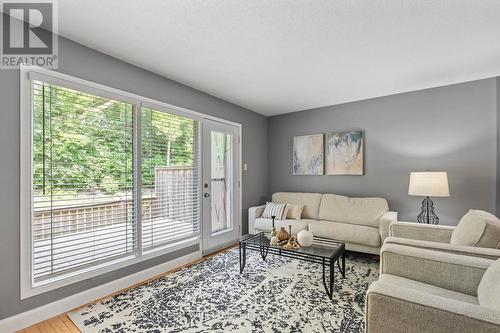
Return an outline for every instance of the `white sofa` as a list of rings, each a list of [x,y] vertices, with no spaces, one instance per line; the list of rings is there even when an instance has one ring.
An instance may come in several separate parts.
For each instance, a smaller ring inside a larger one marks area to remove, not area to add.
[[[277,192],[272,195],[272,202],[295,204],[304,204],[301,220],[275,220],[275,228],[285,227],[288,231],[288,225],[292,225],[292,234],[296,234],[306,226],[315,236],[345,242],[347,250],[355,251],[373,254],[378,254],[385,238],[389,236],[389,227],[392,222],[397,220],[397,213],[389,211],[388,202],[382,198],[353,198],[332,194],[310,193]],[[254,234],[258,232],[270,232],[272,227],[272,219],[261,218],[265,205],[249,208],[249,233]]]

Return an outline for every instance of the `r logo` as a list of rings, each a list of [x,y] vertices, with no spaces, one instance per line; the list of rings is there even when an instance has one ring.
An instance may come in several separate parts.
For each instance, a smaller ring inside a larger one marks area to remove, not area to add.
[[[53,13],[53,3],[49,2],[28,2],[4,1],[2,4],[3,17],[2,36],[2,50],[3,55],[22,55],[33,54],[40,55],[53,53],[53,24],[54,20]]]

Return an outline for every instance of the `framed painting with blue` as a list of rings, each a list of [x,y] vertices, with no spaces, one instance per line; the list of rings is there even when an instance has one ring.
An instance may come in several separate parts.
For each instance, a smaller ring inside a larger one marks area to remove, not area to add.
[[[293,175],[324,175],[324,134],[316,134],[314,135],[295,136],[293,140]]]
[[[359,130],[354,131],[340,132],[331,133],[326,135],[326,175],[364,175],[364,140],[363,131]]]

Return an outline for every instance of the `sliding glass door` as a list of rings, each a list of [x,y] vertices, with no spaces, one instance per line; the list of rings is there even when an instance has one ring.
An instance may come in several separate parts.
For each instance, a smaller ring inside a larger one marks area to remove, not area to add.
[[[205,254],[236,241],[240,235],[239,148],[239,127],[207,119],[200,114],[60,74],[30,71],[22,75],[21,141],[24,148],[21,152],[21,189],[20,226],[22,255],[21,270],[21,297],[25,298],[170,252],[177,248],[199,244]]]

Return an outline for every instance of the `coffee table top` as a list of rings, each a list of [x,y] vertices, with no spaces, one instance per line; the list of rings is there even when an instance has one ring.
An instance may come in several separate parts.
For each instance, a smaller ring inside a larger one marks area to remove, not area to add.
[[[340,242],[323,239],[315,237],[313,245],[309,247],[301,247],[297,249],[290,249],[279,246],[272,246],[270,243],[270,236],[263,232],[252,235],[246,235],[240,240],[240,244],[246,244],[256,246],[275,249],[284,252],[295,253],[293,254],[329,259],[336,259],[345,251],[345,244]]]

